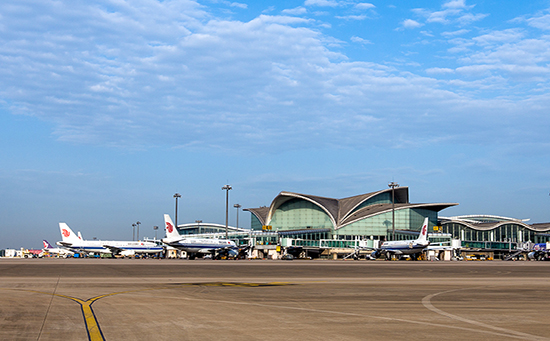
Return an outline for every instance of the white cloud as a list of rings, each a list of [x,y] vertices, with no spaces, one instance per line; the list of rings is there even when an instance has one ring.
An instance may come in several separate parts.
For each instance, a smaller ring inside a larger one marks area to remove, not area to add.
[[[450,43],[456,45],[453,47],[447,50],[451,53],[456,53],[460,52],[469,51],[471,47],[475,45],[475,42],[470,39],[462,38],[454,38],[447,41]]]
[[[232,7],[236,7],[244,9],[247,9],[248,7],[248,5],[244,3],[240,3],[234,2],[229,5]]]
[[[366,15],[349,15],[345,16],[334,16],[339,19],[350,20],[362,20],[366,19]]]
[[[483,14],[479,13],[477,14],[467,13],[455,19],[457,22],[462,25],[468,25],[474,22],[479,21],[487,17],[489,15],[487,14]]]
[[[449,16],[458,14],[461,11],[457,10],[452,9],[454,10],[448,10],[432,12],[427,16],[427,22],[430,23],[440,23],[445,24],[449,22],[448,18]]]
[[[550,14],[544,14],[546,15],[541,15],[527,19],[527,22],[530,26],[544,30],[550,30]]]
[[[431,74],[450,74],[454,73],[454,70],[449,68],[428,68],[427,70],[426,68],[426,73]]]
[[[337,1],[333,0],[306,0],[304,4],[306,6],[310,6],[329,7],[335,7],[339,6],[339,3]]]
[[[443,8],[466,8],[465,1],[466,0],[452,0],[447,2],[442,5]]]
[[[530,83],[537,83],[537,88],[548,82],[547,78],[550,73],[550,37],[544,36],[536,38],[525,38],[528,32],[522,28],[513,28],[498,31],[489,31],[484,34],[469,39],[461,38],[456,38],[449,41],[457,46],[449,51],[462,55],[457,59],[463,66],[456,68],[456,72],[470,77],[491,79],[503,89],[511,83],[524,84],[520,86],[518,84],[516,90],[523,87],[525,92],[535,88]]]
[[[386,143],[386,136],[397,129],[405,142],[420,132],[430,135],[439,129],[450,139],[466,132],[459,130],[460,123],[469,122],[488,102],[476,99],[484,89],[505,88],[508,81],[539,82],[546,86],[550,61],[550,43],[544,37],[528,40],[517,30],[487,31],[473,39],[459,38],[465,31],[446,32],[458,55],[443,55],[441,60],[455,58],[459,66],[430,67],[410,58],[394,68],[379,63],[350,61],[342,51],[344,43],[321,32],[317,21],[286,15],[261,15],[247,22],[217,18],[194,1],[144,2],[143,7],[132,7],[131,3],[112,3],[109,9],[96,5],[57,2],[46,5],[26,6],[25,11],[0,4],[5,32],[0,37],[0,102],[13,113],[31,114],[55,125],[55,136],[64,141],[119,146],[166,144],[186,146],[190,148],[246,148],[260,150],[282,147],[281,140],[289,148],[331,144],[354,147]],[[401,67],[406,63],[413,64],[431,77],[424,77]],[[402,28],[419,28],[422,23],[409,19],[402,23]],[[368,40],[353,34],[349,41],[358,44],[371,44]],[[457,121],[455,132],[445,131],[449,118]],[[516,87],[512,95],[519,98],[530,91]],[[422,120],[427,111],[436,118],[428,123]]]
[[[300,7],[302,6],[291,9],[286,9],[282,11],[283,14],[292,15],[301,15],[307,13],[307,9],[304,7]]]
[[[413,29],[418,28],[423,26],[423,24],[411,19],[407,19],[401,22],[401,27],[405,28],[406,29]]]
[[[359,3],[355,5],[356,8],[364,10],[376,8],[376,6],[370,3]]]
[[[454,31],[442,32],[441,35],[447,38],[457,36],[466,34],[470,32],[470,30],[466,29],[459,29],[461,30]]]
[[[479,44],[483,46],[496,43],[498,44],[507,43],[519,40],[525,36],[524,32],[520,29],[508,29],[500,31],[493,31],[487,34],[475,37],[472,40]]]
[[[470,12],[475,6],[466,6],[464,1],[458,0],[456,1],[450,1],[442,5],[442,10],[438,11],[434,11],[422,8],[417,8],[412,11],[414,13],[425,18],[427,23],[434,23],[447,24],[456,23],[462,25],[467,25],[473,22],[481,20],[488,15],[479,13],[475,14]]]
[[[372,44],[372,42],[366,39],[360,38],[362,37],[353,36],[349,39],[353,42],[363,44]]]

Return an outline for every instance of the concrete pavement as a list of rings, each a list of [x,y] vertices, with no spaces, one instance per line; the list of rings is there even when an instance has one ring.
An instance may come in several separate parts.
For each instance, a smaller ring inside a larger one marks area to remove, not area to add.
[[[0,340],[209,340],[377,340],[381,339],[434,340],[481,339],[488,340],[546,340],[550,335],[548,298],[550,294],[550,262],[396,262],[374,261],[249,261],[102,259],[0,259]]]

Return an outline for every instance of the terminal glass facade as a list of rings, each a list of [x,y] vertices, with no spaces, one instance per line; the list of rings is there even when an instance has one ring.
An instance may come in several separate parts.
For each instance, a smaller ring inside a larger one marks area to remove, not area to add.
[[[205,225],[204,226],[198,225],[195,227],[185,227],[187,228],[178,227],[177,229],[180,235],[193,235],[200,234],[215,233],[224,232],[225,228],[209,226]]]
[[[251,229],[257,231],[261,231],[262,229],[262,224],[258,218],[253,214],[251,214]]]
[[[273,200],[269,209],[265,205],[251,210],[251,229],[257,231],[262,230],[262,225],[269,225],[272,231],[286,236],[290,232],[289,239],[315,240],[329,239],[334,240],[363,240],[367,239],[388,240],[393,239],[392,226],[392,191],[387,189],[381,191],[340,199],[334,199],[288,192],[282,192]],[[408,199],[408,188],[402,187],[395,191],[395,200],[397,205],[395,209],[395,239],[416,239],[424,220],[428,216],[430,228],[437,224],[439,210],[455,204],[409,204]]]
[[[364,202],[352,211],[352,213],[364,207],[377,204],[391,204],[391,194],[389,193],[382,193],[370,198]]]
[[[374,239],[379,239],[390,240],[392,233],[392,211],[366,218],[345,226],[335,231],[339,238],[346,239],[346,236],[373,236]],[[419,231],[425,218],[428,217],[430,222],[429,226],[433,226],[437,219],[437,212],[424,209],[401,209],[395,211],[395,230],[408,230]],[[402,239],[417,239],[415,235],[408,235]]]
[[[316,205],[306,200],[296,198],[285,202],[279,206],[273,215],[270,224],[274,229],[281,230],[288,230],[308,228],[333,228],[332,221],[326,212]]]
[[[545,233],[538,233],[522,225],[514,223],[509,223],[498,226],[492,229],[482,230],[474,229],[466,225],[454,222],[442,224],[443,232],[451,234],[454,239],[460,239],[465,241],[494,242],[509,242],[509,241],[517,243],[526,242],[541,243],[549,241],[550,239]]]

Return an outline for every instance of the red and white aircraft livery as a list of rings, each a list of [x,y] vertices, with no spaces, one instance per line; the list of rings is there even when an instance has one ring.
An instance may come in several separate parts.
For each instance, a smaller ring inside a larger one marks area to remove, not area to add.
[[[210,254],[214,258],[216,254],[226,252],[233,255],[237,254],[238,249],[234,241],[226,239],[207,238],[185,237],[181,236],[175,227],[169,215],[165,213],[164,218],[167,237],[161,241],[170,246],[188,252],[188,259],[193,259],[198,255]]]
[[[145,241],[112,241],[90,240],[84,240],[75,234],[66,223],[59,223],[59,225],[62,237],[62,241],[55,243],[58,245],[75,252],[100,253],[109,253],[118,255],[129,256],[137,254],[146,254],[163,252],[164,248],[153,242]]]
[[[385,242],[377,249],[371,254],[371,257],[377,258],[384,253],[388,259],[393,255],[419,255],[430,243],[427,239],[428,217],[426,217],[422,226],[419,236],[416,240],[409,240],[389,241]]]

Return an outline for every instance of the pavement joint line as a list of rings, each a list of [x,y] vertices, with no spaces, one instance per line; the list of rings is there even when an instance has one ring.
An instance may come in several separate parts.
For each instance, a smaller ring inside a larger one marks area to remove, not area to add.
[[[442,327],[473,332],[490,334],[504,337],[531,340],[535,339],[544,340],[549,340],[549,339],[527,334],[521,335],[512,335],[508,332],[500,332],[456,326],[420,321],[409,320],[405,319],[372,315],[367,315],[363,314],[319,309],[298,307],[294,307],[268,304],[233,301],[216,300],[184,297],[179,297],[178,299],[193,301],[204,301],[236,305],[244,305],[275,308],[292,310],[296,310],[313,312],[317,312],[325,314],[330,314],[371,318],[389,321],[424,325],[425,326]]]
[[[105,339],[102,333],[94,312],[91,306],[95,301],[101,298],[118,294],[118,293],[103,295],[92,298],[85,301],[81,299],[74,297],[66,295],[54,293],[50,293],[32,290],[20,289],[5,289],[8,290],[23,291],[36,293],[48,295],[55,296],[68,299],[74,301],[80,305],[84,320],[89,341],[104,341]]]
[[[454,329],[484,333],[511,338],[534,340],[550,340],[550,339],[538,336],[510,330],[485,324],[480,322],[466,319],[447,313],[436,308],[430,303],[430,299],[438,295],[455,291],[465,290],[473,288],[463,288],[459,289],[449,290],[425,296],[422,300],[422,304],[428,309],[439,314],[442,313],[450,318],[482,327],[495,330],[494,331],[447,325],[421,321],[417,321],[398,318],[362,314],[321,309],[297,307],[255,303],[234,301],[229,301],[181,297],[179,299],[194,301],[205,301],[237,305],[247,305],[314,312],[371,318],[389,321],[401,322],[438,327],[444,327]],[[98,300],[103,298],[122,294],[172,289],[179,287],[190,286],[233,286],[250,287],[284,285],[294,285],[288,282],[249,283],[227,282],[197,282],[195,283],[175,283],[171,285],[154,288],[150,288],[117,292],[96,296],[85,301],[81,299],[66,295],[23,289],[1,288],[0,289],[31,292],[61,297],[66,298],[78,303],[81,307],[86,326],[88,337],[90,341],[104,341],[105,339],[102,333],[92,308],[92,304]],[[429,308],[430,304],[433,309]]]
[[[37,340],[38,341],[40,338],[42,334],[42,331],[46,322],[52,302],[53,302],[54,294],[56,293],[57,289],[61,276],[58,276],[58,278],[52,295],[47,309],[45,314],[44,319],[41,326]]]
[[[249,287],[292,285],[286,282],[251,283],[225,282],[184,283],[179,283],[172,286],[164,286],[156,288],[150,288],[124,291],[100,295],[91,298],[87,300],[80,299],[75,297],[55,293],[59,279],[56,285],[56,288],[53,293],[24,289],[0,288],[0,289],[5,290],[21,291],[37,293],[52,296],[52,300],[50,300],[50,307],[54,296],[68,299],[74,301],[80,305],[84,320],[89,341],[105,341],[105,339],[94,312],[92,308],[92,304],[103,298],[123,294],[147,291],[158,290],[172,289],[179,286],[226,286]],[[41,333],[44,323],[43,324],[39,334],[38,339],[40,338]],[[48,312],[46,312],[47,317]]]
[[[486,287],[477,287],[475,288],[465,288],[449,290],[444,291],[432,294],[425,296],[422,300],[422,304],[428,309],[433,312],[447,317],[451,319],[479,326],[485,328],[509,334],[513,334],[517,337],[522,338],[529,340],[550,340],[549,338],[544,337],[525,333],[508,329],[490,325],[485,323],[469,319],[449,313],[437,308],[431,303],[431,299],[437,296],[458,291],[484,288]]]

